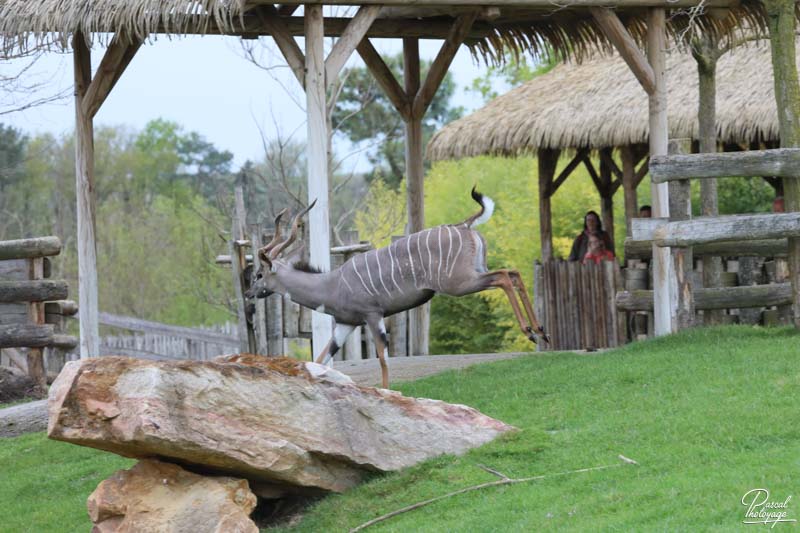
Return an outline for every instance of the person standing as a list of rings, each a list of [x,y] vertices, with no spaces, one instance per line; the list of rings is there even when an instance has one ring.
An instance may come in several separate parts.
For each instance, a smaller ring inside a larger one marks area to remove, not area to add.
[[[606,250],[614,254],[614,247],[613,242],[607,232],[603,230],[601,221],[599,215],[594,211],[588,211],[584,217],[584,229],[574,240],[571,251],[568,258],[569,261],[582,261],[588,251],[589,236],[595,234],[602,239]]]

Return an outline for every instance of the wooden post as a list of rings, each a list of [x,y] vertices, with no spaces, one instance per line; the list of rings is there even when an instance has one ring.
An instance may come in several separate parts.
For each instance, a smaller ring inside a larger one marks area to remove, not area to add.
[[[694,325],[695,307],[692,292],[692,274],[694,261],[691,247],[672,247],[671,251],[672,261],[676,277],[677,291],[677,303],[672,320],[674,329],[684,329]],[[669,208],[672,220],[691,220],[691,193],[689,179],[669,182]],[[676,139],[669,142],[669,154],[681,154],[687,151],[685,145],[691,143],[691,139],[681,140]]]
[[[307,123],[308,199],[309,204],[315,200],[317,204],[309,213],[309,243],[311,263],[326,273],[330,268],[329,182],[328,168],[325,67],[323,43],[324,34],[322,5],[305,5],[305,50],[306,72],[305,78]],[[332,320],[330,316],[314,311],[312,315],[312,347],[315,357],[332,337]]]
[[[601,149],[600,170],[599,176],[602,186],[599,191],[601,198],[601,217],[603,228],[609,236],[613,244],[614,241],[613,195],[614,191],[612,187],[612,171],[610,163],[613,151],[609,148]]]
[[[236,215],[232,220],[229,248],[231,256],[231,261],[232,279],[234,287],[234,295],[237,307],[237,316],[239,349],[242,354],[250,351],[249,337],[244,297],[244,289],[242,283],[242,273],[245,267],[245,254],[237,242],[240,236],[238,233],[239,227]]]
[[[44,365],[44,355],[42,347],[30,347],[27,353],[27,368],[28,376],[34,380],[41,387],[46,389],[46,375]],[[40,326],[45,324],[45,303],[40,301],[36,302],[35,301],[28,304],[29,320],[31,324]],[[29,266],[29,279],[34,280],[40,280],[44,278],[43,258],[28,258]]]
[[[553,259],[552,228],[552,220],[551,201],[553,186],[553,182],[559,151],[549,149],[539,148],[537,154],[539,193],[539,223],[541,254],[541,260],[545,262]]]
[[[80,350],[81,358],[96,357],[99,353],[98,292],[95,227],[94,149],[93,142],[93,122],[91,117],[83,111],[83,100],[91,81],[91,53],[82,34],[79,30],[73,37],[76,129],[75,136],[76,166],[77,226]]]
[[[650,8],[648,12],[647,27],[647,55],[654,75],[656,90],[649,95],[649,133],[650,155],[666,155],[668,151],[667,94],[665,75],[666,54],[665,12],[663,8]],[[653,270],[654,308],[654,332],[656,336],[670,334],[673,330],[672,318],[677,302],[677,291],[669,248],[653,246],[653,257],[652,266]],[[666,184],[651,184],[653,217],[669,218],[668,189]]]
[[[800,86],[796,64],[795,33],[796,28],[795,13],[795,3],[787,0],[764,0],[770,36],[776,103],[778,112],[781,147],[800,147]],[[788,251],[789,275],[793,293],[792,304],[794,327],[800,327],[800,238],[789,238]],[[800,176],[784,178],[784,195],[786,211],[800,211]]]
[[[620,148],[620,152],[622,165],[624,199],[626,223],[626,236],[631,237],[631,219],[638,217],[638,207],[635,178],[635,160],[632,147],[629,144]]]
[[[424,177],[423,154],[422,115],[416,117],[412,112],[405,122],[405,159],[407,186],[407,196],[408,234],[424,230]],[[410,355],[427,355],[429,350],[430,304],[429,303],[409,311],[409,319]],[[420,72],[419,41],[415,38],[404,38],[403,43],[405,93],[412,98],[417,94],[420,88]]]
[[[256,353],[262,355],[269,355],[268,346],[266,301],[262,298],[254,298],[255,310],[253,316],[253,329],[255,337],[255,341]],[[253,261],[251,275],[255,276],[259,265],[258,250],[262,245],[261,237],[262,233],[260,226],[256,226],[250,233],[250,238]],[[248,261],[245,257],[245,263]]]

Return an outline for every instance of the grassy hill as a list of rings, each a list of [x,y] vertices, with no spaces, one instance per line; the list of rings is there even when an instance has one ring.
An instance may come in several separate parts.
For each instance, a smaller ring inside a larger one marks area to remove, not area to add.
[[[521,431],[459,457],[442,457],[404,471],[378,477],[346,494],[329,496],[308,510],[291,531],[345,531],[381,514],[470,485],[497,479],[480,464],[516,478],[619,463],[619,453],[636,460],[640,465],[580,473],[468,493],[390,519],[369,531],[525,531],[549,529],[568,530],[754,530],[742,524],[746,510],[740,499],[750,488],[768,488],[775,502],[793,494],[787,517],[800,519],[798,473],[800,469],[800,334],[791,329],[723,327],[690,331],[596,355],[551,354],[481,365],[401,385],[404,394],[467,404],[515,426]],[[132,462],[88,449],[48,441],[40,434],[1,442],[0,451],[5,483],[0,484],[0,531],[61,531],[86,529],[85,498],[102,478]],[[289,531],[287,525],[273,530]]]

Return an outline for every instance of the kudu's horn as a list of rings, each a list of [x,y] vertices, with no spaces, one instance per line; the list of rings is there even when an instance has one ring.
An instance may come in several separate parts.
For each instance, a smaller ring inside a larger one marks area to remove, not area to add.
[[[299,225],[300,219],[313,208],[316,203],[316,199],[306,208],[293,217],[291,233],[288,238],[280,244],[273,248],[269,254],[270,259],[274,259],[285,249],[295,241]]]
[[[288,208],[284,208],[274,219],[275,233],[271,241],[263,247],[259,248],[257,254],[259,258],[262,258],[263,253],[265,258],[269,252],[280,241],[281,237],[281,228],[280,226],[282,217],[288,213]]]

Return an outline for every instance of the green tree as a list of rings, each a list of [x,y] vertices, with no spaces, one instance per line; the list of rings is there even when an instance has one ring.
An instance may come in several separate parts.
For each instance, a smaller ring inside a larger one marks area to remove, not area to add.
[[[549,48],[546,53],[532,58],[525,56],[515,56],[508,52],[500,64],[487,67],[481,76],[473,79],[470,90],[479,94],[486,103],[502,94],[498,86],[502,87],[502,90],[506,91],[518,86],[525,82],[550,71],[562,60]]]
[[[405,173],[404,145],[404,122],[366,67],[354,67],[345,72],[345,82],[334,108],[331,119],[333,128],[344,135],[353,143],[367,143],[367,158],[373,166],[369,179],[381,178],[394,188],[398,187]],[[462,115],[462,107],[453,107],[450,102],[456,87],[452,75],[448,73],[437,91],[423,120],[423,140],[425,144],[436,129]],[[386,58],[387,65],[398,79],[402,79],[403,60],[402,53]],[[421,75],[424,80],[430,67],[430,62],[421,61]]]

